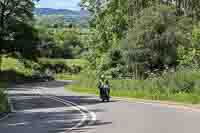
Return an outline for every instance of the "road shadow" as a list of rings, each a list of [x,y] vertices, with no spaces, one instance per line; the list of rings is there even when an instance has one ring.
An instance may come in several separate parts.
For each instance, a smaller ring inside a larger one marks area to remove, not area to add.
[[[1,81],[5,81],[14,82],[17,80],[23,80],[21,79],[26,80],[27,80],[27,81],[31,79],[31,77],[29,76],[24,75],[23,73],[17,72],[14,70],[11,69],[9,70],[0,71],[0,76],[1,74],[0,79]]]
[[[14,85],[10,90],[14,90],[23,89],[24,91],[32,89],[44,87],[44,88],[48,88],[52,89],[57,88],[63,87],[62,88],[67,85],[70,85],[74,82],[70,81],[51,81],[47,82],[37,82],[21,84]],[[50,94],[53,96],[55,96],[62,99],[73,102],[79,105],[87,105],[100,104],[102,103],[100,99],[98,97],[90,95],[77,95],[79,94],[73,95],[69,95],[65,96],[65,95],[63,96]],[[112,98],[110,102],[117,102],[117,100],[112,100]],[[26,95],[28,96],[27,93]],[[106,105],[106,102],[105,103]]]
[[[10,87],[14,89],[21,88],[31,89],[39,87],[52,88],[65,87],[63,86],[72,84],[72,81],[58,81],[54,80],[46,82],[44,81],[40,82],[38,81],[34,81],[34,79],[31,83],[31,81],[29,82],[25,82],[19,83],[21,82],[11,84]]]
[[[35,83],[19,84],[14,87],[9,89],[9,91],[13,92],[8,95],[12,98],[14,109],[18,112],[11,115],[7,120],[2,123],[0,121],[0,127],[1,131],[8,133],[16,132],[25,133],[29,132],[30,128],[34,129],[33,133],[37,132],[46,133],[58,133],[67,131],[70,128],[80,122],[80,112],[76,111],[68,110],[64,110],[66,109],[66,105],[57,101],[48,98],[44,96],[38,95],[37,93],[30,91],[37,87],[45,87],[49,88],[62,87],[65,85],[71,84],[71,82],[63,81],[55,81],[51,82],[45,82]],[[87,105],[93,105],[102,103],[97,97],[91,96],[56,96],[62,99],[67,100],[82,106]],[[73,131],[78,133],[85,132],[89,130],[93,129],[97,126],[112,124],[112,122],[107,122],[98,120],[93,125],[89,125],[87,122],[80,127]],[[91,111],[95,113],[102,112],[106,111],[102,109],[96,109]],[[68,108],[72,107],[69,104]],[[115,102],[117,101],[112,101]]]
[[[11,115],[6,119],[0,122],[0,128],[2,133],[59,133],[68,131],[70,129],[80,123],[81,115],[80,117],[80,112],[76,111],[70,111],[64,110],[60,111],[42,110],[44,111],[39,110],[37,111],[29,112],[27,111],[15,113]]]

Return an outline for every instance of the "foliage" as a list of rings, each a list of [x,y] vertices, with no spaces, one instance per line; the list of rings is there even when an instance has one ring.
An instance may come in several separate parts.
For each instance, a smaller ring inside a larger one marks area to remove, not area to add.
[[[77,76],[75,75],[78,74],[83,71],[86,71],[87,69],[88,64],[87,60],[79,59],[56,59],[42,58],[38,59],[38,62],[36,63],[31,61],[27,62],[28,64],[28,66],[27,66],[18,59],[11,58],[7,57],[3,57],[1,71],[2,69],[0,80],[3,81],[21,81],[19,80],[27,81],[31,81],[35,72],[39,72],[43,73],[47,72],[51,72],[56,79],[60,79],[65,77],[66,80],[66,78],[69,79]]]
[[[36,25],[40,25],[41,27],[41,25],[45,27],[50,27],[54,28],[63,27],[65,26],[64,17],[64,16],[53,15],[50,15],[46,16],[36,16]]]
[[[83,7],[88,9],[91,13],[92,18],[91,16],[90,26],[92,30],[93,34],[94,33],[91,39],[89,46],[89,50],[88,57],[91,63],[91,68],[97,68],[97,66],[103,66],[103,64],[98,64],[101,63],[103,59],[104,61],[103,57],[105,57],[107,53],[108,52],[113,48],[117,48],[119,45],[120,40],[125,37],[128,26],[127,5],[128,5],[127,0],[109,0],[106,4],[102,1],[98,1],[96,4],[95,1],[85,0],[84,0],[80,3]],[[99,70],[102,71],[104,70]]]
[[[1,87],[0,90],[0,113],[4,113],[8,111],[8,108],[7,97],[3,90],[2,89]]]
[[[5,93],[5,87],[7,86],[4,82],[0,82],[0,113],[3,113],[8,112],[9,108],[8,110],[8,106],[7,95]]]
[[[193,25],[193,28],[191,40],[192,44],[188,47],[179,47],[178,52],[179,58],[179,62],[181,66],[193,68],[198,68],[200,63],[200,51],[199,47],[200,41],[200,30],[199,25],[195,25],[194,27]]]
[[[83,61],[78,60],[72,61],[72,60],[70,61],[62,59],[46,59],[42,58],[44,59],[40,59],[39,64],[40,65],[38,69],[41,71],[49,70],[54,73],[62,73],[75,74],[79,73],[83,70],[85,66],[83,62]]]
[[[140,66],[135,69],[140,72],[139,75],[143,74],[148,71],[153,71],[157,69],[159,70],[163,70],[167,67],[177,66],[177,48],[181,46],[182,47],[190,47],[191,42],[188,36],[190,37],[191,33],[190,29],[185,28],[183,32],[182,25],[190,24],[186,27],[192,27],[192,21],[188,18],[176,16],[176,10],[173,8],[165,6],[157,6],[153,7],[147,8],[140,12],[140,18],[134,23],[134,28],[129,31],[128,38],[129,40],[127,45],[123,46],[127,51],[128,60],[127,64],[128,64],[130,68],[132,64],[133,67]]]
[[[33,72],[33,71],[29,66],[29,68],[24,65],[24,63],[18,59],[16,59],[8,57],[3,57],[1,69],[3,71],[15,71],[16,73],[20,73],[25,75],[26,76],[31,76]],[[32,64],[33,64],[33,62],[29,63]]]
[[[84,45],[83,47],[82,42],[80,32],[78,28],[62,28],[64,29],[58,28],[49,28],[41,26],[37,26],[37,28],[40,32],[39,36],[40,40],[40,46],[39,48],[41,57],[58,58],[66,58],[64,59],[76,58],[80,56],[84,50]]]
[[[185,0],[183,1],[177,0],[173,1],[169,0],[166,1],[162,0],[116,0],[100,1],[82,0],[81,3],[82,7],[87,9],[91,12],[91,16],[90,28],[95,31],[89,42],[87,57],[91,64],[92,69],[96,70],[97,74],[99,75],[104,73],[110,75],[114,78],[124,77],[129,77],[139,79],[151,77],[152,73],[158,75],[167,69],[173,68],[174,72],[180,65],[184,67],[189,64],[197,64],[194,66],[198,66],[198,50],[197,46],[199,40],[197,26],[195,26],[199,20],[198,10],[197,7],[200,3],[199,1],[190,1]],[[109,55],[118,48],[122,56],[119,58],[116,54],[117,61],[113,60],[113,57]],[[113,65],[113,61],[118,63]]]
[[[123,52],[119,49],[113,49],[111,50],[101,58],[100,62],[98,62],[98,65],[96,71],[97,69],[97,73],[99,76],[103,74],[111,76],[113,78],[115,78],[123,76],[124,75],[120,75],[124,73],[124,68],[125,70],[124,65],[125,63],[123,57]]]
[[[34,4],[34,0],[17,0],[13,1],[7,0],[2,0],[4,1],[0,1],[0,41],[1,45],[0,50],[0,54],[6,54],[20,58],[36,59],[37,53],[37,46],[38,42],[37,31],[32,27],[33,15],[32,10],[33,12]]]

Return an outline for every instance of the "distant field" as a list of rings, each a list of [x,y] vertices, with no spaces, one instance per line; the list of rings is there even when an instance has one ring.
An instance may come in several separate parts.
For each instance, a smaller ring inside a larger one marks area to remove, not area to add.
[[[40,61],[43,62],[43,61],[47,62],[56,63],[60,63],[58,62],[63,63],[69,65],[69,66],[74,65],[78,65],[82,67],[85,67],[88,63],[88,61],[83,59],[53,59],[41,58]]]
[[[31,77],[34,71],[32,68],[28,68],[24,66],[25,65],[18,60],[13,58],[3,58],[1,69],[3,71],[0,78],[2,80],[7,80],[5,81],[11,80],[22,79],[27,77]],[[81,69],[81,70],[86,68],[88,63],[86,60],[80,59],[52,59],[42,58],[39,60],[41,64],[48,66],[52,65],[56,67],[56,64],[63,64],[69,69],[72,71],[78,67],[82,68]],[[67,79],[72,79],[76,78],[76,75],[73,75],[69,73],[58,73],[54,75],[56,79],[64,79],[69,80]]]

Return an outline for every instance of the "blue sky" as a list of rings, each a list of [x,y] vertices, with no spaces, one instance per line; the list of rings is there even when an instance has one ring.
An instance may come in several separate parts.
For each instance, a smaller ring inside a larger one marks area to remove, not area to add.
[[[79,4],[80,0],[40,0],[40,1],[37,5],[37,7],[44,8],[51,8],[60,9],[64,9],[79,10],[80,9],[78,5],[78,2]]]

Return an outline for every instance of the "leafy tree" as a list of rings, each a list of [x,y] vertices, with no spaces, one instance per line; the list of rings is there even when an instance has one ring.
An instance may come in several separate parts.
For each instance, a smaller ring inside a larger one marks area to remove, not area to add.
[[[37,45],[38,39],[37,34],[37,30],[32,26],[33,16],[34,0],[1,0],[0,3],[0,44],[1,42],[0,51],[0,55],[5,54],[13,56],[16,56],[21,58],[36,59],[37,51]]]
[[[85,0],[81,0],[81,5],[85,8],[90,11],[91,15],[90,28],[91,28],[94,35],[93,35],[91,43],[89,47],[90,48],[89,57],[91,57],[92,58],[88,60],[94,60],[90,62],[95,66],[101,66],[102,61],[101,57],[102,57],[113,48],[117,48],[119,46],[120,40],[126,36],[128,25],[128,7],[127,9],[128,4],[128,0],[112,0],[102,1],[96,0],[98,1]]]
[[[129,33],[129,40],[128,45],[124,46],[127,51],[127,63],[129,64],[131,59],[133,63],[129,65],[134,67],[134,73],[137,72],[137,75],[148,71],[161,70],[165,69],[166,65],[168,67],[176,66],[178,62],[177,61],[177,48],[180,46],[186,47],[190,47],[191,43],[190,39],[191,37],[192,20],[190,18],[180,17],[176,15],[176,10],[170,7],[161,5],[159,6],[147,8],[140,12],[140,18],[135,22],[134,27]],[[183,25],[185,26],[183,29]]]
[[[196,45],[199,41],[197,33],[192,32],[193,27],[199,20],[199,8],[200,2],[197,0],[104,0],[82,0],[81,3],[82,7],[87,9],[91,12],[92,16],[90,23],[90,27],[94,32],[88,48],[88,57],[94,69],[101,73],[103,72],[114,73],[119,73],[116,75],[130,74],[137,78],[143,78],[147,76],[149,72],[153,72],[158,71],[159,73],[168,68],[176,68],[184,57],[188,55],[194,59],[194,49],[197,51]],[[116,56],[118,63],[113,65]],[[123,57],[119,57],[116,53],[120,53]],[[116,52],[116,48],[120,50],[120,52]],[[195,58],[196,56],[197,52],[195,52]],[[188,49],[193,49],[192,51]],[[190,63],[194,61],[190,61]]]
[[[78,29],[74,28],[67,28],[63,29],[57,28],[49,28],[42,26],[37,26],[38,31],[39,29],[40,49],[40,55],[44,57],[57,58],[75,58],[79,56],[82,52],[84,49],[80,37],[80,32]]]

